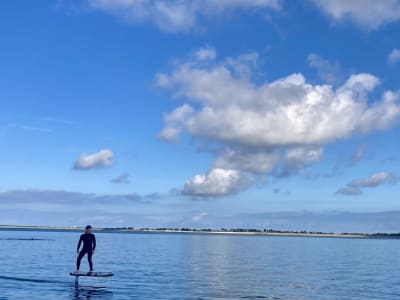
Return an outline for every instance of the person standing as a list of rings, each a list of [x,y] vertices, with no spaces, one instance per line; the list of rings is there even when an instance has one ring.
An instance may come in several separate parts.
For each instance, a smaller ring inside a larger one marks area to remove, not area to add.
[[[78,255],[76,263],[76,269],[75,273],[79,273],[80,266],[82,258],[87,254],[88,261],[91,273],[93,270],[93,266],[92,257],[95,252],[96,244],[96,240],[95,236],[92,232],[92,227],[91,225],[87,225],[85,229],[85,233],[81,235],[77,246],[77,251]],[[81,250],[80,249],[82,244],[83,244],[83,246]]]

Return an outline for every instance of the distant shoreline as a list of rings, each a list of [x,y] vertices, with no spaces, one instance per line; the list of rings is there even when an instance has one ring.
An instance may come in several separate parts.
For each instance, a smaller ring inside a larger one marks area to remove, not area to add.
[[[179,229],[163,228],[152,229],[148,228],[130,228],[94,228],[94,232],[105,232],[110,233],[114,232],[127,233],[170,233],[193,234],[229,235],[254,235],[277,236],[312,237],[348,238],[400,238],[400,234],[378,233],[369,234],[365,233],[336,233],[314,232],[307,232],[303,231],[299,232],[293,231],[264,230],[248,229],[225,229],[221,230],[207,229],[193,229],[183,228]],[[14,230],[27,231],[83,231],[85,228],[77,227],[49,226],[27,226],[5,225],[0,225],[0,231]]]

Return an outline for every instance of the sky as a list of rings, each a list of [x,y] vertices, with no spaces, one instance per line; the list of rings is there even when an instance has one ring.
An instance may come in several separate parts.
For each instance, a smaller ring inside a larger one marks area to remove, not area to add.
[[[271,0],[60,0],[26,1],[1,1],[0,17],[0,143],[0,223],[17,225],[104,226],[223,228],[243,227],[288,230],[319,230],[339,232],[400,232],[399,172],[400,96],[400,0],[309,0],[305,1]]]

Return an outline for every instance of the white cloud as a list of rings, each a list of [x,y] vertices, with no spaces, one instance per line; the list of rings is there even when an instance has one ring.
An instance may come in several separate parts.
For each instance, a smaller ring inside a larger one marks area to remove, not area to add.
[[[237,192],[241,188],[244,183],[244,179],[239,171],[235,170],[231,170],[215,168],[204,174],[196,175],[187,181],[184,186],[183,194],[188,195],[195,197],[210,197],[223,196],[233,194]]]
[[[400,49],[393,49],[389,55],[388,58],[388,63],[391,64],[395,64],[399,62],[400,62]]]
[[[398,22],[400,19],[400,0],[312,0],[321,10],[336,22],[349,21],[364,29],[369,30],[377,29],[382,26],[394,22]]]
[[[396,176],[393,174],[389,172],[380,172],[378,173],[372,174],[370,177],[362,179],[355,180],[350,182],[348,185],[352,187],[364,188],[369,187],[375,187],[383,184],[392,183],[396,181]]]
[[[392,173],[388,172],[379,172],[372,175],[366,178],[361,179],[357,179],[349,182],[346,186],[337,190],[335,194],[350,195],[358,195],[362,193],[362,189],[367,188],[374,188],[386,184],[391,184],[396,183],[398,179],[396,175]]]
[[[130,177],[129,173],[123,173],[117,176],[112,179],[111,180],[112,183],[121,184],[129,184],[130,182]]]
[[[278,151],[273,151],[245,149],[228,147],[219,153],[216,157],[214,165],[217,168],[230,169],[241,170],[247,172],[260,174],[272,171],[279,162],[280,157]]]
[[[279,10],[281,0],[192,0],[188,1],[174,0],[87,0],[90,8],[103,11],[111,14],[128,22],[139,23],[152,23],[160,29],[169,32],[186,32],[197,28],[202,18],[218,18],[222,16],[231,14],[238,10],[246,11],[265,10]]]
[[[384,99],[371,106],[367,102],[366,95],[380,82],[377,78],[368,74],[362,74],[352,75],[346,83],[337,90],[325,85],[312,85],[307,83],[302,74],[294,74],[270,83],[265,83],[260,86],[255,86],[252,82],[234,77],[232,71],[224,65],[213,66],[208,69],[184,64],[174,71],[169,78],[170,87],[175,88],[175,94],[186,98],[201,105],[201,109],[196,110],[191,106],[192,113],[182,121],[175,120],[174,128],[179,128],[199,137],[231,143],[238,143],[253,146],[284,146],[300,144],[320,144],[334,141],[339,138],[347,137],[356,132],[372,131],[374,125],[378,129],[383,129],[390,126],[400,114],[400,109],[396,102],[399,94],[389,93],[385,94]],[[167,128],[171,126],[167,119]]]
[[[324,81],[325,82],[331,84],[335,84],[341,81],[342,79],[342,72],[340,66],[338,62],[332,62],[317,55],[312,53],[313,54],[308,55],[307,60],[309,64],[311,67],[316,69],[318,77]]]
[[[323,152],[323,147],[296,147],[287,150],[285,154],[283,164],[282,162],[283,167],[281,171],[276,174],[283,176],[288,176],[296,172],[313,163],[318,162],[322,158]]]
[[[169,114],[165,114],[164,118],[165,122],[169,124],[169,126],[164,128],[160,134],[161,138],[168,141],[177,141],[182,130],[179,128],[179,124],[186,121],[190,116],[193,112],[193,108],[188,105],[182,105]],[[169,85],[166,82],[161,84]],[[169,80],[166,77],[165,80]]]
[[[217,152],[215,162],[209,173],[197,175],[185,184],[185,194],[222,196],[237,191],[235,185],[239,178],[262,174],[290,175],[321,159],[324,145],[359,134],[385,129],[394,125],[400,118],[399,93],[385,91],[381,99],[369,99],[370,94],[381,81],[373,75],[364,73],[351,75],[345,83],[336,88],[329,85],[315,85],[308,83],[302,74],[292,74],[274,81],[257,84],[251,79],[257,68],[258,54],[249,54],[220,61],[199,61],[193,60],[176,65],[170,74],[158,74],[157,79],[161,87],[170,89],[175,97],[184,99],[185,103],[166,115],[164,133],[172,130],[174,139],[179,138],[179,134],[188,134],[193,137],[219,145],[222,150]]]
[[[195,52],[195,57],[199,60],[214,60],[216,57],[216,52],[214,48],[206,47],[204,48],[202,48]]]
[[[114,156],[112,151],[108,149],[103,149],[99,151],[91,154],[82,154],[76,161],[74,165],[74,169],[82,170],[86,170],[90,169],[97,168],[111,167],[113,164],[113,158]]]
[[[167,141],[177,141],[181,132],[181,130],[177,128],[171,127],[165,127],[161,132],[159,136],[163,139]]]

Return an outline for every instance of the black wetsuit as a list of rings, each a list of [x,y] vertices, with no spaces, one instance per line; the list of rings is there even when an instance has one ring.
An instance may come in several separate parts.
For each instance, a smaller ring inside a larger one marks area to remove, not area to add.
[[[81,235],[80,239],[77,246],[77,251],[79,254],[78,256],[76,266],[77,264],[77,270],[79,270],[81,261],[85,254],[87,254],[90,268],[90,271],[93,271],[92,254],[96,247],[96,239],[94,234],[90,233],[86,233]],[[83,247],[81,251],[79,252],[79,250],[81,245],[83,241]]]

